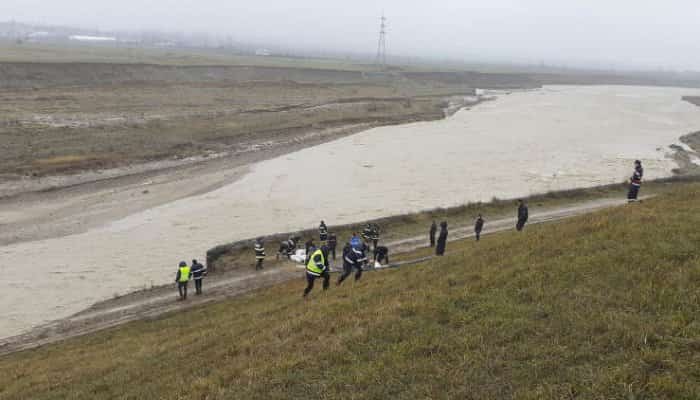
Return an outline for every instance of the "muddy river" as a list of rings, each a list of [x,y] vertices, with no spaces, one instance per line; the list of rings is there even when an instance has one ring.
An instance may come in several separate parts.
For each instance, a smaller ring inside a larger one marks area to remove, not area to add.
[[[690,89],[623,87],[571,87],[555,86],[536,91],[512,93],[457,114],[447,120],[379,128],[254,165],[237,182],[206,194],[165,204],[80,234],[0,247],[0,269],[4,289],[0,293],[0,338],[15,334],[38,324],[73,314],[100,300],[148,286],[172,281],[179,260],[203,259],[207,249],[217,244],[267,233],[313,227],[324,218],[330,225],[466,202],[522,196],[545,191],[619,182],[630,176],[633,159],[643,159],[647,178],[667,176],[676,165],[669,157],[669,144],[677,143],[680,136],[700,129],[700,108],[682,101],[680,96],[700,93]]]

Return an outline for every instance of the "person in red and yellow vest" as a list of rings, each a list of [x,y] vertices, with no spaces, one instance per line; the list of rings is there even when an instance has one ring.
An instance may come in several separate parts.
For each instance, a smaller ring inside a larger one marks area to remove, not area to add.
[[[188,283],[190,279],[191,275],[191,271],[189,266],[183,261],[179,263],[178,270],[176,276],[175,281],[178,285],[178,289],[180,297],[180,300],[186,300],[187,296],[187,291]]]
[[[312,247],[310,256],[309,256],[306,268],[307,287],[305,288],[303,296],[305,298],[310,293],[314,286],[314,283],[317,278],[323,278],[323,289],[327,290],[329,286],[330,282],[329,266],[327,261],[328,251],[324,247],[316,249]]]

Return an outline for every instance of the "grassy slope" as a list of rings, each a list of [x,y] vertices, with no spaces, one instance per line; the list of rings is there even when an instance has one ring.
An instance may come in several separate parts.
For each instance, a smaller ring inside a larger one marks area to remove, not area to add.
[[[161,319],[134,323],[121,328],[0,359],[0,398],[83,398],[87,399],[128,398],[407,398],[697,398],[700,394],[700,336],[697,244],[700,240],[700,185],[689,185],[640,204],[613,209],[551,225],[532,226],[521,234],[509,232],[491,236],[479,244],[469,241],[454,245],[448,257],[410,268],[368,274],[358,285],[352,282],[324,293],[316,289],[310,302],[301,302],[302,279],[244,297]]]

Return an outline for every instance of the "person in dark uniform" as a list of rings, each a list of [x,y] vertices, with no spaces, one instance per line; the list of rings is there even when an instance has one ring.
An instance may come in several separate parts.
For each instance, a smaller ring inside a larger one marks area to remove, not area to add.
[[[337,281],[337,285],[341,285],[344,280],[349,277],[354,268],[356,270],[355,281],[357,281],[361,278],[363,270],[359,258],[358,253],[355,252],[348,242],[343,249],[343,272]]]
[[[257,238],[254,246],[254,250],[256,259],[256,270],[262,270],[263,268],[263,263],[266,255],[263,240],[263,238]]]
[[[436,236],[437,230],[437,225],[435,221],[432,222],[429,232],[430,246],[431,247],[435,247]]]
[[[328,243],[327,243],[331,256],[335,262],[336,258],[337,236],[333,233],[329,233],[328,238]]]
[[[480,240],[481,233],[483,229],[484,225],[484,219],[483,219],[481,214],[479,214],[475,222],[475,226],[474,228],[476,241]]]
[[[296,236],[291,236],[288,240],[281,242],[275,259],[279,260],[281,254],[286,257],[290,258],[291,255],[295,254],[300,237]]]
[[[379,246],[375,248],[373,252],[374,256],[374,263],[379,262],[380,264],[386,262],[387,265],[390,261],[389,260],[389,249],[385,246]]]
[[[518,219],[516,225],[516,231],[522,231],[529,217],[529,211],[526,203],[520,198],[518,201],[519,204],[518,209]]]
[[[307,286],[304,291],[303,296],[305,299],[313,288],[315,280],[319,278],[323,278],[323,289],[327,290],[330,283],[330,277],[329,270],[322,249],[314,249],[312,254],[308,258],[306,270]]]
[[[193,278],[195,282],[196,295],[202,295],[202,284],[203,278],[207,275],[207,271],[205,266],[197,261],[198,260],[194,259],[192,261],[191,273]]]
[[[440,231],[439,236],[437,241],[436,252],[436,256],[443,256],[445,252],[446,248],[447,239],[448,235],[447,222],[444,221],[440,223]]]
[[[640,160],[635,160],[635,168],[632,176],[630,179],[630,184],[628,194],[628,202],[633,202],[637,201],[639,192],[641,185],[644,171]]]
[[[365,227],[362,232],[362,236],[365,240],[369,241],[373,244],[373,248],[377,247],[380,236],[381,230],[378,225],[373,223],[368,223]]]
[[[319,235],[320,241],[323,245],[328,239],[328,229],[323,219],[320,223],[319,228]]]

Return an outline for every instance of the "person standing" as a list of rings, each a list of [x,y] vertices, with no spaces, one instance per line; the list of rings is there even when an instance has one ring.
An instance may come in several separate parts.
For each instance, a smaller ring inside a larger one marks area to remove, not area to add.
[[[437,241],[436,252],[436,256],[443,256],[445,252],[446,248],[447,239],[448,235],[447,222],[444,221],[440,223],[440,231],[439,236]]]
[[[305,299],[313,288],[315,280],[319,278],[323,278],[323,289],[327,291],[330,281],[330,275],[322,249],[314,249],[314,251],[310,256],[307,263],[306,270],[307,286],[304,291],[303,296]]]
[[[516,225],[516,231],[522,231],[529,217],[529,211],[527,205],[524,200],[520,199],[518,201],[519,204],[518,209],[518,219]]]
[[[637,201],[639,192],[641,186],[643,175],[643,168],[640,160],[635,160],[635,168],[632,176],[630,180],[630,184],[628,194],[628,202],[633,202]]]
[[[342,258],[343,256],[343,272],[337,282],[337,286],[341,285],[344,280],[352,273],[353,269],[356,269],[355,280],[356,282],[361,278],[363,270],[357,253],[354,251],[348,242],[343,249]]]
[[[178,289],[180,297],[180,300],[187,300],[187,293],[188,283],[190,279],[190,271],[191,271],[189,266],[187,266],[186,262],[183,261],[179,263],[178,270],[176,276],[175,281],[178,285]]]
[[[436,236],[437,230],[437,225],[435,221],[432,222],[429,232],[430,246],[431,247],[435,247]]]
[[[328,247],[334,261],[336,260],[336,258],[337,236],[333,233],[329,233],[328,240]]]
[[[328,229],[323,219],[320,223],[319,228],[319,236],[321,244],[324,244],[328,239]]]
[[[476,241],[480,241],[481,232],[482,232],[484,225],[484,219],[483,219],[481,214],[479,214],[475,222],[475,226],[474,228]]]
[[[196,295],[202,295],[202,281],[204,277],[207,273],[206,267],[195,259],[192,259],[191,274],[195,282]]]
[[[376,248],[378,244],[380,237],[381,230],[377,224],[372,223],[368,223],[365,227],[362,232],[362,236],[365,240],[369,241],[373,244],[372,248]]]
[[[256,240],[254,248],[256,260],[256,270],[262,270],[263,268],[263,263],[266,255],[263,240],[263,238],[258,238]]]

